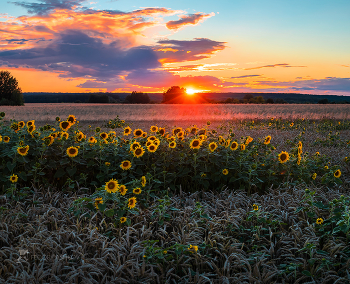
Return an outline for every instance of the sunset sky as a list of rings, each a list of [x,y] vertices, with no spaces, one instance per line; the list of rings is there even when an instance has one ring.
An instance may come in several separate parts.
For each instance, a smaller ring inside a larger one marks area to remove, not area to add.
[[[162,92],[175,85],[201,91],[230,92],[296,92],[312,94],[350,95],[350,1],[300,0],[287,1],[275,0],[221,0],[217,1],[197,0],[151,0],[97,0],[93,1],[71,0],[4,1],[0,4],[0,70],[8,70],[16,77],[23,92],[93,92],[98,91],[121,92],[139,91],[150,92]]]

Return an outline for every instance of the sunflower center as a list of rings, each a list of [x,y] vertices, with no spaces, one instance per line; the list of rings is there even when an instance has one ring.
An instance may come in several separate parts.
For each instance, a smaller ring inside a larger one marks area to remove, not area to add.
[[[193,142],[193,146],[196,147],[199,145],[199,141],[194,140],[196,141]]]
[[[110,189],[114,189],[115,188],[115,184],[111,182],[111,183],[108,184],[108,188]]]
[[[287,158],[286,154],[282,154],[281,157],[282,162],[283,161],[287,159]]]
[[[26,152],[26,148],[21,148],[18,150],[22,153],[25,153]]]
[[[71,154],[75,154],[76,153],[76,149],[72,148],[69,150],[70,155]]]

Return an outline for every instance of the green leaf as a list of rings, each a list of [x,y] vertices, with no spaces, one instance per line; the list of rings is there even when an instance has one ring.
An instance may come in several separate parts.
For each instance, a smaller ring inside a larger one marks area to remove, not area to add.
[[[114,209],[110,209],[106,211],[105,210],[105,215],[108,217],[112,217],[113,216],[115,212]],[[100,208],[100,205],[99,206]]]
[[[98,205],[100,212],[103,212],[106,208],[107,204],[100,204]]]
[[[304,275],[312,277],[312,275],[309,271],[305,270],[301,272],[303,273],[301,274],[305,274]]]
[[[9,160],[6,165],[10,172],[12,172],[12,171],[16,165],[16,163],[15,162],[11,163]]]
[[[93,204],[91,203],[89,203],[85,205],[85,207],[91,210],[94,210],[95,208]]]
[[[68,175],[69,173],[69,176],[73,177],[77,170],[76,167],[67,167],[67,170],[66,168]]]
[[[65,172],[63,168],[59,168],[56,172],[54,176],[54,178],[60,178],[64,176],[65,174]]]
[[[24,181],[27,181],[27,176],[25,172],[21,172],[19,174],[18,172],[18,176]]]

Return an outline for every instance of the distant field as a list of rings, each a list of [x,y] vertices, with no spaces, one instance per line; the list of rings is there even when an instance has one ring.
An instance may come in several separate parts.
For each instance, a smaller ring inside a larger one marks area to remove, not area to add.
[[[265,119],[271,117],[276,117],[292,119],[300,118],[317,119],[325,118],[346,119],[350,119],[350,105],[320,105],[304,104],[256,105],[252,104],[246,105],[211,104],[191,105],[168,105],[158,104],[154,105],[150,104],[145,105],[111,104],[70,104],[66,103],[46,104],[27,104],[21,107],[7,106],[0,106],[0,111],[6,112],[6,120],[14,119],[19,120],[26,120],[33,119],[39,122],[47,122],[54,121],[56,116],[64,118],[71,114],[75,115],[80,122],[87,121],[92,122],[103,121],[113,119],[118,115],[120,119],[131,121],[162,121],[166,122],[173,121],[179,122],[192,121],[217,121],[241,119]]]

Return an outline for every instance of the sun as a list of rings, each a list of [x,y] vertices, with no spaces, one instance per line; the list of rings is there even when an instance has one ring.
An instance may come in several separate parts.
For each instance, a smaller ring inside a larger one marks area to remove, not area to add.
[[[188,95],[192,95],[198,92],[197,90],[190,88],[186,90],[186,92]]]

